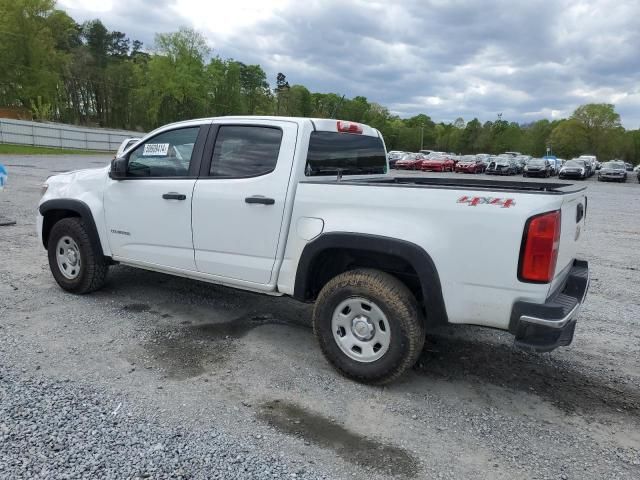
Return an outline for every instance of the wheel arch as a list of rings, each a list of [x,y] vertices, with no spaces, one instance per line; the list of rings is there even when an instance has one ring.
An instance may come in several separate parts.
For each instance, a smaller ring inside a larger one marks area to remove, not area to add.
[[[416,244],[395,238],[367,234],[334,232],[322,234],[304,247],[297,267],[293,297],[304,302],[314,301],[321,288],[333,277],[345,271],[360,267],[376,268],[396,276],[412,290],[418,301],[424,305],[427,315],[427,321],[431,325],[448,323],[448,319],[438,272],[432,259],[426,251]],[[416,276],[417,283],[414,282],[413,275]]]
[[[74,217],[81,218],[89,230],[92,245],[97,253],[104,256],[104,253],[93,215],[89,206],[81,200],[71,199],[53,199],[43,202],[39,207],[39,212],[43,216],[42,237],[42,242],[45,249],[48,249],[48,242],[51,230],[55,223],[65,218]]]

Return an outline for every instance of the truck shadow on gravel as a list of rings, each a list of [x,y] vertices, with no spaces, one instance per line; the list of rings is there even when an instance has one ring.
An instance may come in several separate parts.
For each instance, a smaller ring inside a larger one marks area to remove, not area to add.
[[[305,441],[333,451],[344,460],[364,468],[388,475],[394,475],[409,478],[415,477],[419,471],[419,463],[410,453],[398,447],[377,441],[353,432],[325,417],[308,411],[297,405],[278,400],[273,400],[260,406],[257,417],[279,431],[291,436],[298,437]]]
[[[544,355],[518,350],[507,344],[477,342],[454,337],[430,335],[415,370],[422,377],[458,381],[488,383],[501,387],[531,394],[535,394],[568,414],[578,413],[585,414],[606,413],[618,416],[622,413],[636,418],[640,412],[640,389],[633,386],[631,382],[605,371],[582,371],[564,360],[555,359]]]

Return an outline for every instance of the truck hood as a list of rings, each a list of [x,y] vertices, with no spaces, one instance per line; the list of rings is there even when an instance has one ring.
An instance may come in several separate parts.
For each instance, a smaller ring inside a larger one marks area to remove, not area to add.
[[[50,185],[53,183],[68,183],[86,180],[91,180],[104,177],[108,172],[110,168],[109,166],[87,169],[75,170],[67,172],[59,173],[48,178],[46,182]]]
[[[52,199],[77,199],[88,203],[90,198],[101,197],[105,183],[108,178],[109,166],[79,170],[59,174],[49,177],[45,183],[49,186],[41,201],[42,202]]]

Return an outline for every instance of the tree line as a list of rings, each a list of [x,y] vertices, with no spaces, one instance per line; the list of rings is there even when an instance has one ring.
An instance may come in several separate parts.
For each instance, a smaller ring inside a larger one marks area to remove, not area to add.
[[[0,99],[0,106],[31,116],[36,120],[146,131],[167,123],[191,118],[240,114],[252,114],[336,118],[369,124],[383,133],[388,149],[411,151],[427,148],[459,153],[498,153],[511,150],[542,157],[549,147],[558,157],[569,158],[584,153],[592,153],[603,159],[618,158],[640,164],[640,130],[624,130],[613,104],[589,104],[581,106],[568,118],[550,121],[545,119],[525,124],[507,121],[500,115],[493,121],[482,122],[475,118],[467,122],[460,118],[451,123],[435,122],[426,113],[404,118],[391,114],[387,108],[360,96],[349,98],[338,93],[316,93],[299,84],[290,85],[285,73],[278,73],[273,89],[260,65],[249,65],[237,60],[214,55],[203,36],[193,29],[181,28],[175,32],[157,34],[151,49],[120,31],[111,31],[98,19],[79,24],[65,12],[56,8],[55,0],[0,0]]]

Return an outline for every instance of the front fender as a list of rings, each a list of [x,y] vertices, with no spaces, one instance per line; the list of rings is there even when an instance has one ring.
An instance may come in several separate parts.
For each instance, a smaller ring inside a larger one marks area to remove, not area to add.
[[[43,247],[48,248],[48,239],[50,231],[55,221],[47,222],[48,215],[55,215],[55,219],[65,218],[71,216],[76,216],[81,218],[89,230],[92,245],[98,254],[105,255],[105,251],[102,246],[94,217],[91,210],[87,204],[77,199],[53,199],[43,202],[39,207],[39,212],[43,219],[41,227]]]

